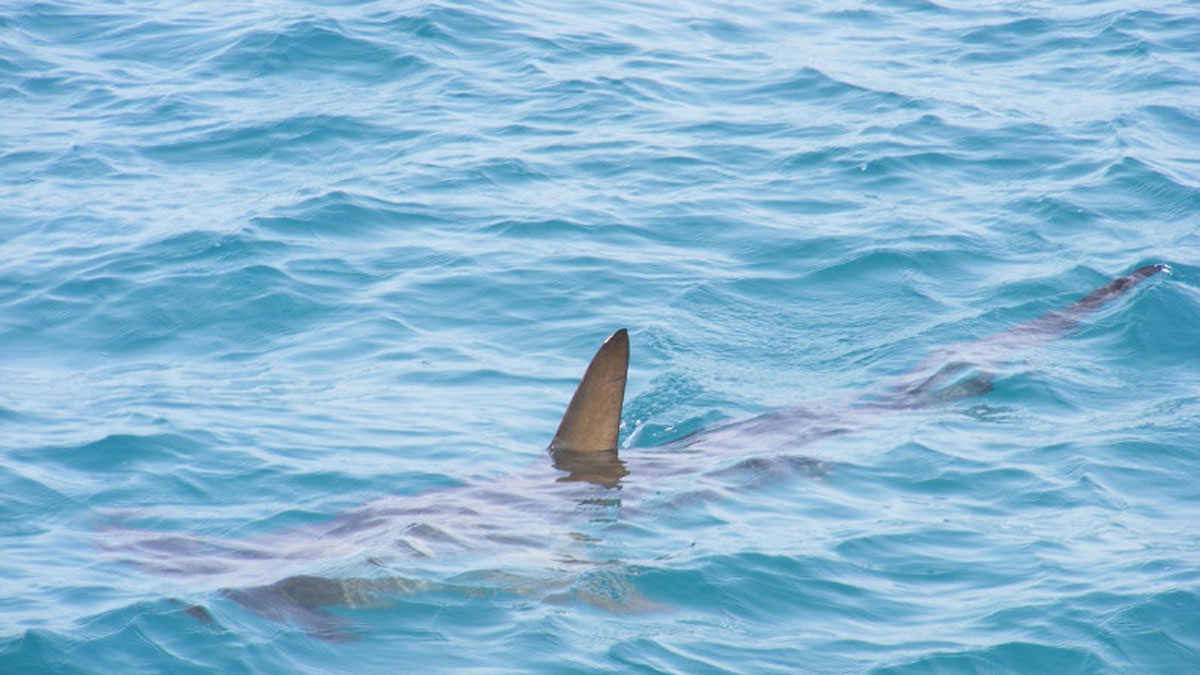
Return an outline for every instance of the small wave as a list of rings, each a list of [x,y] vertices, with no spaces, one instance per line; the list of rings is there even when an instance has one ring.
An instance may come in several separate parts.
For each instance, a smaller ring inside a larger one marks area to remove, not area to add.
[[[187,436],[172,434],[135,435],[129,434],[111,434],[97,440],[75,445],[40,448],[16,452],[16,456],[28,461],[53,462],[71,470],[87,472],[113,472],[136,471],[139,465],[155,465],[174,462],[190,463],[188,459],[200,452],[208,445]]]
[[[332,191],[319,196],[306,199],[294,205],[276,209],[271,215],[254,218],[255,224],[276,234],[312,238],[324,238],[357,237],[376,232],[442,224],[446,220],[423,204],[393,202],[365,195],[341,191]]]
[[[248,31],[222,52],[209,59],[207,67],[215,75],[234,73],[252,77],[306,74],[334,76],[370,82],[390,81],[426,70],[428,66],[422,58],[401,52],[386,43],[360,36],[353,37],[334,21],[326,19],[321,21],[301,20],[270,30],[260,29]]]

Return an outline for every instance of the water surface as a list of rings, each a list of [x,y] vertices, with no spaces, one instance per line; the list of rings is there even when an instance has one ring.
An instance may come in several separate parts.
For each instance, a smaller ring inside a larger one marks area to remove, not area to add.
[[[424,672],[453,670],[577,672],[1190,672],[1200,660],[1200,358],[1200,14],[1191,3],[766,2],[456,3],[91,3],[54,0],[4,4],[0,20],[0,672]],[[820,415],[949,345],[980,339],[1074,301],[1111,278],[1159,261],[1174,270],[1106,307],[1061,340],[1011,355],[986,395],[883,416],[808,444],[750,443],[727,458],[655,450],[694,431],[800,404]],[[606,334],[628,326],[634,353],[622,434],[625,454],[658,461],[615,491],[554,482],[543,451],[589,355]],[[316,636],[301,616],[257,614],[221,590],[267,584],[290,575],[421,580],[362,606],[333,606],[337,631]],[[428,503],[441,519],[396,510],[378,537],[328,534],[347,512]],[[199,541],[297,553],[276,568],[241,556],[202,570]],[[180,570],[128,542],[173,536]]]

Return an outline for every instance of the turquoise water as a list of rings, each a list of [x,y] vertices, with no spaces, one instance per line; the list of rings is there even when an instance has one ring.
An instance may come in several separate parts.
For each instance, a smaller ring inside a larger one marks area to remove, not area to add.
[[[886,0],[852,3],[503,2],[443,3],[91,3],[50,0],[0,8],[0,672],[817,672],[1195,672],[1200,656],[1200,10],[1193,2],[993,3]],[[691,432],[797,405],[832,420],[852,397],[954,345],[981,339],[1073,302],[1112,278],[1153,262],[1173,268],[1108,305],[1059,340],[1004,355],[988,394],[909,411],[857,411],[847,434],[745,441],[722,454],[671,450]],[[615,328],[629,327],[633,354],[621,437],[630,472],[619,489],[557,482],[543,451],[593,349]],[[237,595],[299,574],[370,586],[367,600],[320,608],[252,607]],[[349,513],[381,516],[369,529],[344,528]]]

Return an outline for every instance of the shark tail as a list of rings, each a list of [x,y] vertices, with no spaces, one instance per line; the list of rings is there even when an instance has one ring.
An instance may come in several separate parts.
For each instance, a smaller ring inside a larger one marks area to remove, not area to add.
[[[1016,327],[1009,332],[1040,335],[1047,339],[1052,339],[1072,329],[1088,316],[1135,287],[1142,282],[1160,273],[1169,273],[1170,267],[1164,264],[1150,264],[1142,267],[1127,275],[1114,279],[1106,285],[1097,288],[1081,299],[1062,310],[1050,312],[1038,318]]]
[[[991,336],[935,352],[907,373],[888,384],[881,392],[872,391],[861,397],[868,405],[887,408],[919,408],[986,393],[992,390],[993,373],[989,370],[1012,360],[1017,352],[1035,347],[1065,335],[1089,316],[1146,280],[1160,273],[1169,273],[1170,267],[1164,264],[1150,264],[1142,267],[1093,290],[1081,299],[1062,309],[1055,310]]]

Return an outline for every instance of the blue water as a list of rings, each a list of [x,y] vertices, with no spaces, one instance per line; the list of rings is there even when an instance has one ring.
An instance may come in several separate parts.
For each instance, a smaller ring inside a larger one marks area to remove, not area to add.
[[[54,0],[0,5],[0,673],[41,672],[933,672],[1184,673],[1200,668],[1200,8],[1193,3],[878,1],[848,3],[524,2],[105,3]],[[726,458],[658,450],[689,433],[792,405],[825,411],[951,345],[980,339],[1073,302],[1110,279],[1152,262],[1173,268],[1105,307],[1063,338],[1010,356],[987,395],[866,419],[858,428],[799,447],[749,444]],[[633,353],[621,439],[628,457],[660,458],[615,490],[555,483],[544,450],[589,356],[607,333],[629,327]],[[224,592],[303,574],[333,579],[416,578],[427,586],[323,610],[324,633],[298,613],[254,611]],[[379,502],[429,504],[429,515],[394,515],[383,537],[313,537],[341,514]],[[234,558],[207,570],[201,541],[296,552],[284,562]]]

